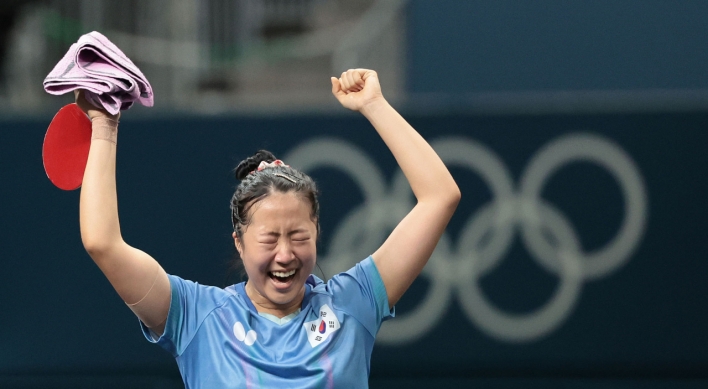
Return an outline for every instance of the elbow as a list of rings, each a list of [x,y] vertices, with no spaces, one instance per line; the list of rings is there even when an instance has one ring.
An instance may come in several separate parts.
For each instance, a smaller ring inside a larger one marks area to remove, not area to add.
[[[115,243],[105,239],[87,234],[82,234],[82,241],[84,248],[91,258],[95,261],[97,261],[101,258],[105,257],[112,251],[115,246]]]
[[[97,241],[87,240],[83,240],[83,244],[84,248],[91,258],[95,260],[105,255],[108,250],[107,245],[101,243]]]
[[[452,210],[456,209],[461,199],[461,191],[460,191],[458,186],[453,182],[453,184],[451,188],[447,191],[446,192],[446,201],[448,205]]]
[[[461,199],[461,192],[458,186],[451,176],[449,182],[446,186],[445,184],[444,190],[440,191],[446,203],[453,209],[455,209],[459,203]]]
[[[453,180],[452,185],[445,187],[439,189],[435,195],[434,201],[439,210],[447,214],[452,215],[456,209],[461,199],[461,192]]]
[[[446,211],[450,213],[450,215],[455,211],[461,199],[461,193],[458,187],[454,181],[451,181],[451,183],[446,185],[440,185],[425,198],[418,198],[419,203],[427,203],[434,206],[441,211]]]

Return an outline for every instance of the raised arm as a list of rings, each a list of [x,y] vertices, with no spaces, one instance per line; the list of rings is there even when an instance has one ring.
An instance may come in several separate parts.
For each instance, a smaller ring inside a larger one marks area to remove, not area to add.
[[[425,266],[454,212],[460,199],[460,191],[446,167],[431,147],[388,103],[383,97],[376,72],[364,69],[353,69],[343,73],[340,78],[331,77],[333,93],[344,107],[361,112],[371,123],[391,151],[407,179],[417,200],[417,204],[398,225],[379,249],[372,255],[386,288],[390,306],[395,305]]]
[[[115,173],[118,116],[111,116],[107,112],[95,108],[86,101],[81,91],[76,96],[77,103],[92,121],[93,134],[87,164],[82,183],[80,201],[80,225],[82,241],[86,250],[108,279],[122,299],[151,330],[159,335],[163,332],[170,301],[170,285],[166,273],[158,263],[147,254],[126,244],[121,235],[118,216]]]

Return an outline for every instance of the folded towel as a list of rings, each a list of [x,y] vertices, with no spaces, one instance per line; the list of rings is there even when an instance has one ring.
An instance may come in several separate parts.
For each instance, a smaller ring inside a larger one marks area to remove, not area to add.
[[[43,84],[46,92],[55,95],[60,95],[79,89],[87,90],[85,94],[87,100],[96,107],[102,107],[111,114],[115,115],[121,110],[125,110],[131,107],[136,100],[148,107],[154,104],[152,87],[142,73],[124,53],[104,36],[98,32],[94,31],[80,37],[77,43],[73,44],[64,56],[44,80]]]

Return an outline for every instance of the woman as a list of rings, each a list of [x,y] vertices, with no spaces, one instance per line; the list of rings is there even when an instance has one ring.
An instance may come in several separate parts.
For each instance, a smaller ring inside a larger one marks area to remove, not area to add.
[[[223,289],[201,285],[167,274],[153,258],[123,241],[119,228],[115,182],[115,164],[118,118],[87,104],[80,92],[76,101],[93,121],[93,137],[81,191],[80,210],[81,237],[86,249],[121,297],[139,318],[146,337],[171,352],[176,357],[186,388],[276,387],[368,387],[369,362],[375,336],[383,320],[391,316],[393,307],[424,267],[459,202],[460,192],[443,163],[421,136],[388,104],[382,95],[376,71],[354,68],[331,80],[333,94],[344,107],[361,112],[371,123],[393,154],[410,184],[418,202],[376,252],[345,273],[339,274],[326,283],[311,275],[316,262],[316,241],[319,231],[319,209],[314,182],[309,177],[263,151],[240,163],[236,173],[241,182],[232,199],[233,239],[249,281]]]

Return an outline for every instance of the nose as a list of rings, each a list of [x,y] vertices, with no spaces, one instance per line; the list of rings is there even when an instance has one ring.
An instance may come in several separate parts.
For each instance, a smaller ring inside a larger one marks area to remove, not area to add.
[[[279,246],[275,259],[276,262],[283,265],[286,265],[295,260],[295,256],[290,243],[285,239]]]

